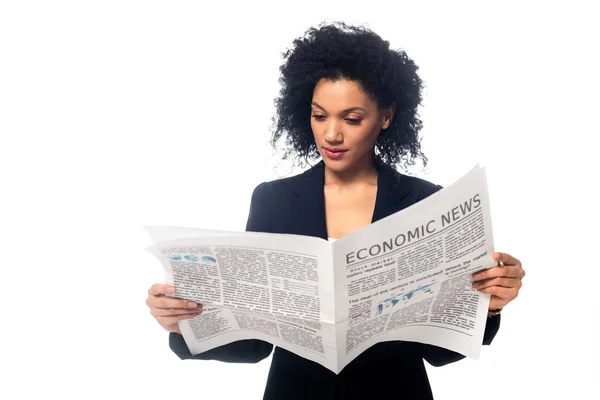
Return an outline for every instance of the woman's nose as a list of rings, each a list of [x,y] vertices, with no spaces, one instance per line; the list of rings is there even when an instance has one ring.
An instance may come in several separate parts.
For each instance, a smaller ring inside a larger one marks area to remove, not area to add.
[[[334,121],[330,119],[325,129],[324,139],[330,143],[340,143],[343,139],[343,135],[340,129],[340,125]]]

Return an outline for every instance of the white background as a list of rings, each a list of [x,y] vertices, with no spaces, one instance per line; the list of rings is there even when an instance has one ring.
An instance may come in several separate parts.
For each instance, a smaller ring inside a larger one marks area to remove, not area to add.
[[[430,162],[426,171],[419,165],[409,172],[446,186],[479,163],[488,167],[496,247],[521,259],[528,274],[520,295],[504,312],[502,327],[492,346],[485,348],[480,361],[466,360],[438,369],[427,366],[436,399],[595,398],[598,394],[598,280],[597,175],[599,64],[597,13],[590,2],[428,2],[424,1],[366,2],[305,1],[269,3],[172,1],[2,1],[0,8],[0,210],[2,286],[1,342],[2,392],[9,398],[37,398],[53,394],[66,398],[261,398],[271,358],[255,365],[230,365],[217,362],[181,361],[168,349],[167,335],[150,316],[145,302],[148,286],[162,280],[162,267],[144,248],[150,244],[142,226],[160,224],[232,230],[244,230],[252,189],[262,181],[300,172],[278,158],[267,144],[282,52],[311,25],[334,20],[365,24],[414,59],[427,86],[421,115],[424,122],[423,145]],[[392,383],[402,390],[402,380]]]

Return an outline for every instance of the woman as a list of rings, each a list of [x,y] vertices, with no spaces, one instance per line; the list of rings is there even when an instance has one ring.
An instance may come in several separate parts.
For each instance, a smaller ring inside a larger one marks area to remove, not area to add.
[[[391,50],[387,42],[369,30],[340,23],[310,29],[305,36],[294,41],[293,49],[284,54],[285,62],[281,69],[282,90],[276,102],[277,110],[272,141],[273,145],[283,138],[287,146],[285,157],[293,156],[306,161],[322,157],[322,161],[302,174],[259,185],[253,193],[247,227],[248,231],[299,234],[335,239],[409,206],[435,192],[440,187],[423,180],[398,173],[392,166],[401,163],[412,165],[417,156],[428,162],[421,151],[418,134],[422,126],[416,111],[421,101],[422,82],[417,74],[417,66],[404,52]],[[337,375],[318,364],[280,348],[275,348],[264,399],[339,399],[394,398],[427,399],[432,397],[423,359],[436,367],[460,360],[464,356],[442,348],[413,342],[395,341],[380,343],[366,350]],[[163,296],[174,291],[170,285],[156,284],[149,291],[147,303],[159,324],[169,331],[171,348],[182,359],[210,359],[228,362],[257,362],[269,356],[274,346],[261,340],[245,340],[232,343],[195,356],[191,355],[178,329],[177,322],[200,315],[203,306]],[[490,344],[499,328],[501,309],[516,298],[525,274],[519,261],[507,253],[494,253],[499,265],[474,276],[474,288],[492,295],[483,344]]]

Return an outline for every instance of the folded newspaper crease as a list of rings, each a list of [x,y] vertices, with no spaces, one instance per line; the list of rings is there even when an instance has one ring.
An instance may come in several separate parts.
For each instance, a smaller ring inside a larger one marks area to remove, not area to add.
[[[444,347],[475,359],[479,357],[486,323],[489,295],[481,294],[471,287],[471,273],[496,265],[491,256],[494,247],[485,168],[477,167],[458,181],[410,207],[349,234],[332,243],[320,238],[296,235],[215,231],[192,228],[151,226],[145,228],[154,244],[146,249],[159,259],[165,270],[166,282],[176,285],[176,296],[204,304],[202,316],[179,322],[180,330],[192,354],[197,354],[234,341],[245,339],[261,339],[318,363],[337,373],[361,353],[378,342],[395,340],[412,341]]]

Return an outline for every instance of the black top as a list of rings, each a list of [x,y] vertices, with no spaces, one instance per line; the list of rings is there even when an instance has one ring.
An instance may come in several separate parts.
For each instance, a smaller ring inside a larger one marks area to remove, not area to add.
[[[461,360],[465,356],[443,348],[414,342],[392,341],[376,344],[359,355],[337,375],[319,364],[296,355],[279,347],[275,349],[263,399],[310,399],[314,400],[321,399],[433,399],[423,360],[434,366],[441,366]],[[260,184],[253,192],[246,231],[308,235],[327,239],[324,194],[324,161],[299,175]],[[442,187],[421,179],[401,174],[383,163],[378,163],[378,184],[375,208],[372,222],[382,219],[423,199]],[[170,333],[169,346],[182,359],[216,360],[239,363],[256,363],[268,357],[272,353],[273,345],[262,340],[241,340],[192,356],[180,334]],[[489,346],[499,329],[500,315],[487,320],[483,343]]]

